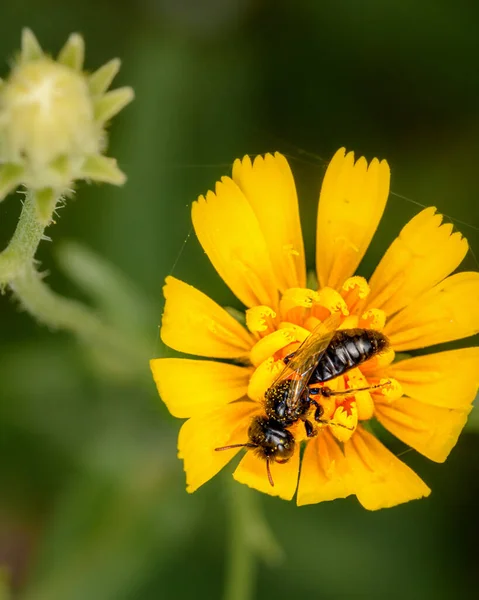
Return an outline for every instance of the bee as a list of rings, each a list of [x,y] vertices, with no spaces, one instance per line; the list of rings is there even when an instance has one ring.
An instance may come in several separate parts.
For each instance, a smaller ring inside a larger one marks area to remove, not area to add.
[[[248,442],[214,449],[218,451],[241,447],[255,450],[256,454],[266,461],[267,476],[270,484],[275,485],[271,474],[270,463],[275,462],[282,464],[288,462],[295,452],[296,441],[293,434],[288,428],[301,420],[304,424],[306,435],[309,439],[317,435],[317,429],[312,422],[310,415],[314,411],[314,422],[349,428],[345,425],[333,422],[323,418],[324,409],[319,401],[321,397],[344,396],[351,396],[360,391],[365,391],[385,386],[388,382],[371,386],[341,391],[334,391],[326,386],[309,387],[315,384],[323,384],[357,367],[374,356],[388,349],[389,342],[386,336],[378,331],[358,328],[352,329],[336,330],[339,324],[339,316],[333,314],[323,322],[319,324],[303,342],[296,351],[283,359],[285,365],[279,376],[267,390],[264,399],[264,414],[253,417],[248,432]]]

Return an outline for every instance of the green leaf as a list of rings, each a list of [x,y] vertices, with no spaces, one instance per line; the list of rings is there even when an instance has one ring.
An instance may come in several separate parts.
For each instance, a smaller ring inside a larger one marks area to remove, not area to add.
[[[151,327],[156,318],[155,311],[144,296],[118,268],[88,248],[78,243],[72,242],[67,242],[60,245],[57,255],[61,268],[77,286],[88,294],[94,302],[110,321],[122,329],[138,335],[142,330],[146,332]]]

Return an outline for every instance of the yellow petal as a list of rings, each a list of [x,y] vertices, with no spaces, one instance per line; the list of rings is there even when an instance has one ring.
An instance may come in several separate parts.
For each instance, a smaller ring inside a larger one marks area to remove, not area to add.
[[[355,402],[355,408],[357,411],[356,422],[349,423],[355,427],[357,424],[357,420],[368,420],[373,417],[374,411],[374,405],[370,391],[361,391],[354,394]],[[348,372],[347,377],[348,382],[347,387],[353,390],[368,387],[370,384],[359,368],[355,368]],[[340,440],[344,441],[350,437],[350,435],[344,439],[337,436]],[[336,416],[332,418],[336,421]]]
[[[335,438],[341,442],[345,442],[351,438],[358,424],[358,409],[355,396],[349,396],[342,400],[340,405],[336,407],[336,401],[332,407],[333,412],[329,422],[330,431]],[[324,403],[325,404],[324,408],[329,412],[331,407]]]
[[[452,409],[435,406],[417,401],[411,398],[402,397],[390,405],[381,403],[376,404],[376,415],[381,424],[402,441],[435,462],[444,462],[452,449],[456,444],[459,436],[467,420],[467,416],[472,407],[461,409]]]
[[[344,316],[349,316],[349,311],[345,301],[338,292],[330,287],[324,287],[318,292],[317,299],[318,304],[327,309],[332,313],[340,313]],[[323,320],[326,317],[322,316]]]
[[[280,302],[280,312],[284,321],[290,321],[294,323],[302,323],[308,311],[319,298],[317,292],[306,288],[289,288],[282,296]]]
[[[376,230],[384,210],[389,192],[389,183],[390,175],[388,163],[374,158],[368,166],[364,156],[354,164],[354,153],[345,154],[345,149],[341,148],[333,157],[327,169],[323,182],[320,197],[317,222],[316,264],[320,285],[340,289],[346,279],[354,274]]]
[[[163,342],[172,348],[181,352],[202,356],[220,358],[238,358],[248,356],[250,350],[254,343],[254,338],[225,310],[204,294],[195,288],[173,277],[168,276],[164,288],[164,294],[166,300],[161,329],[161,337]]]
[[[389,348],[379,354],[377,354],[367,361],[361,365],[360,370],[365,374],[369,377],[369,376],[377,371],[382,369],[392,363],[395,357],[395,351],[391,348]]]
[[[249,379],[252,369],[218,362],[176,358],[151,359],[150,365],[159,393],[171,414],[178,418],[187,418],[217,409],[246,395]]]
[[[295,335],[295,329],[291,328],[281,328],[262,338],[255,344],[250,353],[250,359],[253,365],[258,365],[277,352],[292,343],[298,341]]]
[[[217,272],[238,298],[248,307],[259,305],[276,306],[278,299],[277,284],[265,239],[253,209],[238,186],[229,177],[224,177],[216,185],[216,193],[208,192],[206,198],[202,196],[192,205],[192,219],[197,237]]]
[[[382,376],[394,378],[400,382],[405,395],[428,404],[451,409],[461,409],[470,406],[476,395],[479,384],[479,347],[475,347],[430,354],[401,361],[380,371]]]
[[[408,466],[403,463],[388,450],[373,435],[358,427],[355,434],[350,441],[345,443],[344,450],[354,481],[355,492],[360,503],[368,510],[376,510],[393,506],[429,495],[431,490],[425,484]]]
[[[242,448],[219,451],[215,451],[215,448],[248,442],[247,432],[253,415],[262,409],[256,402],[234,402],[213,412],[209,412],[191,418],[183,424],[179,434],[178,443],[178,457],[184,460],[184,469],[186,473],[187,487],[188,492],[193,492],[219,472]]]
[[[386,322],[386,314],[382,310],[373,308],[364,312],[361,316],[358,322],[358,327],[362,328],[373,329],[381,331],[384,327]]]
[[[388,316],[396,312],[451,274],[461,263],[468,250],[468,243],[459,232],[452,233],[453,226],[449,224],[441,224],[443,218],[434,207],[429,207],[418,214],[404,227],[399,235],[389,248],[376,269],[370,281],[371,292],[368,299],[368,305],[383,309]]]
[[[301,472],[298,489],[297,504],[301,506],[339,498],[344,498],[354,493],[353,482],[348,471],[348,464],[338,444],[327,430],[323,429],[316,438],[308,442],[302,461]]]
[[[382,386],[372,392],[371,392],[374,399],[374,405],[379,404],[377,403],[391,404],[403,396],[403,389],[398,380],[389,377],[387,378],[382,378],[377,380],[373,379],[370,379],[370,383]]]
[[[344,283],[341,290],[341,295],[345,301],[349,311],[351,313],[355,310],[359,302],[365,299],[369,294],[369,286],[365,278],[358,276],[354,276],[347,279]]]
[[[295,493],[298,479],[300,454],[298,445],[293,456],[286,464],[281,464],[274,462],[270,463],[271,474],[275,485],[271,486],[267,475],[266,466],[266,461],[256,455],[256,451],[249,451],[243,458],[233,474],[233,477],[239,482],[264,493],[274,496],[278,496],[285,500],[291,500]]]
[[[274,360],[274,357],[269,357],[259,365],[254,371],[250,379],[248,387],[248,397],[256,401],[260,402],[264,401],[264,397],[267,390],[273,383],[284,369],[284,363],[280,360]]]
[[[295,183],[288,163],[284,156],[277,152],[273,155],[257,156],[253,163],[247,155],[242,161],[236,160],[233,166],[233,179],[242,191],[253,209],[268,246],[276,280],[281,291],[291,287],[304,287],[306,283],[306,269],[303,243]]]
[[[359,325],[358,326],[359,319],[357,315],[350,315],[346,317],[338,328],[338,329],[342,330],[343,329],[353,329],[358,327]]]
[[[396,352],[420,348],[470,336],[479,331],[479,273],[473,272],[465,272],[453,275],[423,294],[392,318],[385,326],[384,333],[389,337],[391,344]]]
[[[279,329],[284,329],[289,330],[294,337],[298,344],[304,342],[308,338],[312,331],[301,326],[290,322],[280,322]],[[313,329],[318,325],[319,325],[319,321],[315,323]]]
[[[257,306],[246,310],[246,324],[249,331],[253,333],[269,333],[273,331],[275,327],[276,312],[267,306]]]

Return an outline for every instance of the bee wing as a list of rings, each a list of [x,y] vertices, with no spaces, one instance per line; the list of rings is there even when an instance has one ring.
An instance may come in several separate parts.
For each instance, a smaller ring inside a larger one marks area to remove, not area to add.
[[[287,395],[286,402],[291,408],[294,408],[299,399],[323,353],[325,352],[340,322],[339,315],[333,314],[317,326],[298,348],[291,360],[287,363],[275,382],[274,385],[283,380],[296,376],[291,379],[293,383],[290,387]]]

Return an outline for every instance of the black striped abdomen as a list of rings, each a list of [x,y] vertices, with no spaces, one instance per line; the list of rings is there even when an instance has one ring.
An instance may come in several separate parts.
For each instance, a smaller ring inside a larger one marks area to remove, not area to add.
[[[389,343],[387,338],[381,333],[375,330],[363,329],[346,329],[344,330],[338,330],[333,337],[328,347],[319,361],[311,377],[309,383],[325,382],[343,374],[367,361],[375,355],[387,349]]]

